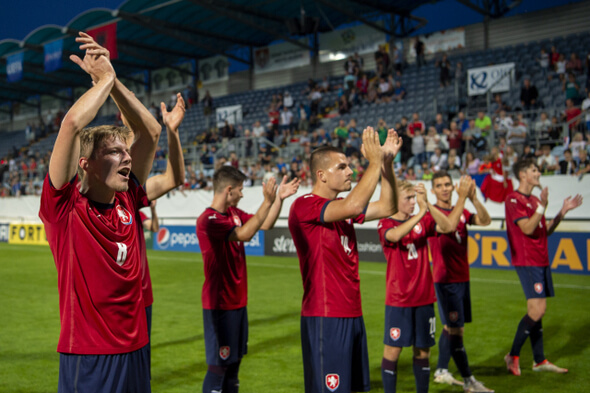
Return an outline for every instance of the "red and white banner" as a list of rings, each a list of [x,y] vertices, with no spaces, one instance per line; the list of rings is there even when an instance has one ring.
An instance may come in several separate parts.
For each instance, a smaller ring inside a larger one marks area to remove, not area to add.
[[[97,43],[107,49],[110,53],[110,59],[118,59],[117,42],[117,23],[115,22],[104,26],[89,30],[87,32],[90,36],[94,38]]]

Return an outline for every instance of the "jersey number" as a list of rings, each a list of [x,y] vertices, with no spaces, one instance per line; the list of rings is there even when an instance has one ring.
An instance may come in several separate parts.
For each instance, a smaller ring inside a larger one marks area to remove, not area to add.
[[[459,231],[456,231],[455,234],[456,239],[459,244],[461,244],[462,240],[461,242],[461,237]]]
[[[118,250],[117,259],[116,261],[119,266],[124,265],[122,264],[126,261],[127,255],[127,248],[126,244],[117,242]]]
[[[418,259],[418,254],[415,245],[412,243],[411,243],[407,245],[408,251],[408,260]]]
[[[348,247],[349,240],[347,236],[342,235],[341,238],[341,242],[344,249],[347,254],[350,254],[352,250],[351,250],[349,246]]]
[[[430,319],[429,317],[429,323],[430,329],[429,333],[430,335],[434,335],[436,331],[436,319],[435,317],[431,317]]]

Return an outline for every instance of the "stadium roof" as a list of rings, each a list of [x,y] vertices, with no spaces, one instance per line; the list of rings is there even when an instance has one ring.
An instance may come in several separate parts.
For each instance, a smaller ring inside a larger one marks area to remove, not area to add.
[[[316,19],[318,32],[328,32],[348,23],[359,22],[395,36],[405,36],[426,22],[410,16],[413,10],[433,0],[302,0],[298,1],[272,0],[127,0],[116,10],[101,8],[91,9],[76,16],[65,26],[48,25],[42,26],[33,31],[21,42],[13,40],[0,40],[0,102],[11,101],[29,105],[26,101],[30,96],[49,95],[59,99],[70,100],[69,94],[63,89],[90,85],[90,78],[68,59],[71,54],[80,52],[74,39],[77,33],[116,22],[117,32],[118,59],[112,61],[119,75],[134,79],[133,75],[143,71],[172,66],[188,59],[198,59],[219,55],[226,56],[234,61],[251,64],[250,47],[265,46],[277,40],[287,41],[304,48],[313,49],[297,40],[301,35],[293,34],[293,20],[301,20],[302,15]],[[62,68],[47,74],[44,70],[44,45],[63,38]],[[6,57],[24,51],[23,79],[9,84],[6,79]],[[394,14],[394,22],[392,28],[373,22],[384,14]],[[136,82],[143,83],[143,79],[135,78]],[[188,71],[178,68],[181,73]]]

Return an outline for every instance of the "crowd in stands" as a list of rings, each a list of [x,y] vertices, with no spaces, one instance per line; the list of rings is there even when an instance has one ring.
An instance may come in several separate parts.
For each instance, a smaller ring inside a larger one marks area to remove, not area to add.
[[[241,124],[235,126],[227,121],[220,127],[207,123],[206,129],[192,142],[200,147],[197,161],[187,157],[186,182],[183,189],[212,189],[212,172],[221,165],[231,165],[243,171],[248,177],[245,186],[258,185],[271,176],[299,177],[304,185],[311,185],[308,159],[312,150],[323,145],[337,146],[344,151],[353,170],[353,181],[358,181],[363,174],[366,163],[361,153],[361,134],[364,127],[373,126],[384,141],[388,128],[394,127],[403,140],[403,148],[394,162],[398,177],[410,180],[429,180],[435,171],[443,169],[458,179],[462,174],[476,175],[491,172],[493,164],[499,160],[507,177],[511,172],[511,166],[519,157],[535,157],[543,173],[581,176],[589,171],[588,155],[590,146],[590,53],[584,62],[574,53],[566,57],[554,46],[548,51],[542,48],[537,61],[546,80],[559,79],[566,98],[564,112],[544,111],[544,98],[528,76],[524,76],[520,92],[520,105],[510,106],[505,103],[501,94],[496,94],[488,111],[481,110],[471,116],[462,111],[456,113],[440,112],[432,119],[423,119],[417,111],[390,125],[382,118],[374,118],[374,124],[359,124],[349,115],[352,107],[378,103],[393,104],[405,100],[409,92],[404,88],[402,75],[407,65],[400,49],[393,46],[391,54],[386,46],[380,46],[375,55],[375,70],[365,70],[363,58],[357,54],[349,57],[343,64],[344,77],[335,85],[326,75],[320,82],[310,78],[304,93],[306,98],[297,102],[288,90],[272,96],[267,109],[267,116],[248,126]],[[18,196],[38,193],[45,173],[49,155],[16,150],[0,161],[0,177],[3,181],[0,196]],[[438,69],[440,87],[444,88],[452,83],[465,84],[466,76],[460,61],[453,65],[445,53],[429,65],[424,58],[424,44],[417,38],[414,43],[417,58],[416,67],[433,66]],[[27,141],[31,143],[57,131],[65,111],[26,127]],[[198,90],[188,86],[182,92],[188,108],[199,103],[208,122],[214,112],[214,101],[208,90],[200,100]],[[245,137],[245,153],[241,158],[236,150],[228,149],[224,158],[217,153],[236,137]],[[156,172],[165,169],[166,151],[160,147],[156,153],[154,168]],[[160,108],[153,103],[149,108],[154,117],[161,119]],[[326,119],[339,119],[335,127],[327,128]],[[335,93],[337,100],[324,102],[324,95]],[[585,86],[580,86],[577,77],[587,74]],[[569,132],[564,136],[563,123],[569,124]],[[172,107],[176,98],[174,94],[168,105]]]

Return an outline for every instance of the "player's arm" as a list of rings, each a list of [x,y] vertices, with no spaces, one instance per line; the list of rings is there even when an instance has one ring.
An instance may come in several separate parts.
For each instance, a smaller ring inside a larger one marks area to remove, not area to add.
[[[393,215],[397,212],[398,200],[397,189],[393,165],[393,160],[398,153],[402,144],[402,140],[394,129],[389,129],[386,141],[382,147],[384,155],[381,173],[381,191],[379,201],[369,203],[365,216],[365,221],[369,221]]]
[[[131,147],[131,153],[133,165],[133,172],[141,184],[145,184],[153,163],[153,159],[161,131],[161,127],[159,123],[149,111],[130,90],[129,90],[116,78],[111,91],[111,96],[129,127],[134,132],[135,140]],[[96,43],[93,38],[84,32],[80,32],[80,37],[76,37],[76,42],[82,43],[80,49],[85,49],[90,53],[102,55],[109,59],[110,54],[106,49]]]
[[[368,127],[363,132],[363,143],[361,150],[365,158],[369,160],[369,164],[360,181],[345,198],[332,201],[327,206],[324,212],[323,222],[333,222],[340,221],[351,218],[355,218],[364,212],[374,191],[379,180],[383,158],[383,152],[380,145],[378,134],[374,131],[372,127]]]
[[[476,214],[472,215],[473,224],[480,226],[488,226],[491,222],[491,218],[486,208],[477,197],[475,180],[473,181],[468,197],[474,206],[476,210]]]
[[[458,186],[456,187],[459,198],[450,214],[447,216],[433,206],[429,205],[429,209],[433,218],[436,223],[436,231],[440,233],[449,233],[455,230],[459,222],[462,212],[463,214],[465,202],[473,183],[472,179],[468,176],[463,176],[460,181]]]
[[[151,218],[152,219],[147,219],[142,222],[143,229],[146,230],[153,232],[157,232],[159,229],[159,222],[156,210],[156,202],[157,201],[153,200],[150,202]]]
[[[385,238],[390,242],[394,243],[398,242],[412,230],[420,221],[428,211],[428,204],[425,190],[424,185],[420,183],[415,187],[416,193],[416,197],[419,208],[418,214],[412,216],[406,221],[400,225],[394,228],[389,229],[385,234]]]
[[[69,110],[63,120],[55,143],[49,165],[49,176],[54,187],[59,189],[74,177],[77,170],[80,148],[80,142],[79,137],[80,131],[92,121],[108,97],[116,78],[115,72],[109,60],[101,56],[86,52],[83,60],[75,55],[70,56],[71,60],[92,76],[97,81]]]
[[[256,214],[249,219],[244,225],[235,228],[231,233],[229,237],[229,241],[240,241],[247,242],[251,240],[264,223],[276,198],[277,185],[276,184],[276,180],[273,176],[266,184],[263,184],[263,191],[264,199]]]
[[[519,227],[525,235],[531,236],[539,224],[545,213],[545,211],[548,201],[548,188],[544,187],[541,193],[541,203],[537,207],[535,213],[530,217],[525,217],[520,219],[516,222]]]
[[[290,182],[287,182],[287,176],[284,176],[282,181],[278,188],[278,194],[270,209],[269,213],[262,225],[260,229],[265,230],[269,230],[273,228],[280,214],[282,208],[283,200],[296,193],[300,184],[300,179],[294,179]]]
[[[564,200],[563,205],[557,216],[552,219],[548,224],[547,233],[548,236],[552,234],[555,230],[561,221],[565,216],[566,213],[578,207],[582,204],[583,200],[582,195],[578,194],[572,198],[571,195]]]
[[[163,174],[150,177],[146,183],[146,191],[149,200],[154,200],[160,197],[169,191],[183,184],[184,182],[184,159],[178,129],[185,115],[185,103],[182,96],[179,92],[177,95],[177,103],[171,112],[168,112],[164,103],[161,103],[161,108],[163,120],[166,127],[168,139],[168,156],[166,169]]]

